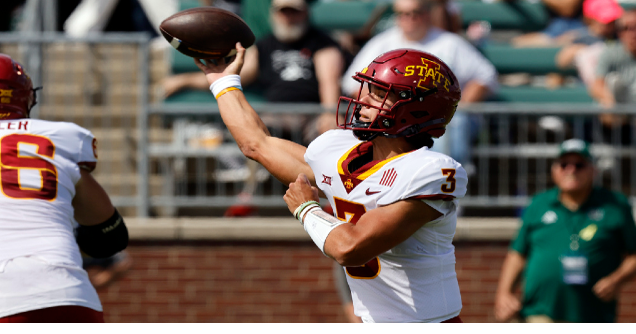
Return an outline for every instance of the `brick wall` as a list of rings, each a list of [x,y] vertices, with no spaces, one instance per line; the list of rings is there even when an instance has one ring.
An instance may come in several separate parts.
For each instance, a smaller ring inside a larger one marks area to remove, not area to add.
[[[332,278],[332,262],[321,254],[311,242],[242,242],[224,243],[214,242],[150,243],[134,242],[128,250],[134,261],[133,269],[121,280],[99,291],[104,306],[106,322],[345,322]],[[458,242],[456,246],[457,270],[464,306],[461,316],[465,322],[493,322],[493,300],[500,268],[507,249],[507,242]],[[619,322],[636,322],[636,281],[624,288],[621,298]]]

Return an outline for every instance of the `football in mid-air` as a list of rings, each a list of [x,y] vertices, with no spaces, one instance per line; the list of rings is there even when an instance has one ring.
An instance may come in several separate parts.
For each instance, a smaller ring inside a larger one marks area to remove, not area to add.
[[[236,54],[235,46],[237,42],[241,42],[242,46],[246,48],[254,43],[255,37],[248,25],[237,15],[229,11],[214,7],[198,7],[181,11],[165,19],[159,27],[162,34],[175,49],[188,56],[201,59],[216,58],[223,58]]]

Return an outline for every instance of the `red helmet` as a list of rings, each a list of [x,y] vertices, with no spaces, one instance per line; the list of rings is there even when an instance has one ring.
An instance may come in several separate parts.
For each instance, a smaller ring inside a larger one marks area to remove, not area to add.
[[[361,83],[357,99],[341,96],[338,105],[338,113],[340,117],[340,107],[346,103],[348,108],[344,112],[344,124],[339,124],[340,128],[353,130],[355,136],[362,140],[370,140],[381,134],[387,137],[393,137],[412,136],[419,133],[425,132],[436,138],[442,136],[445,132],[446,125],[450,122],[456,110],[461,94],[459,83],[452,71],[442,60],[428,53],[410,49],[398,49],[381,54],[366,68],[352,77]],[[395,93],[399,99],[390,108],[386,108],[386,96],[381,107],[373,106],[361,101],[363,88],[365,83]],[[380,110],[376,118],[370,122],[362,122],[358,120],[360,111],[363,106],[375,108]]]
[[[26,73],[22,65],[15,61],[9,56],[4,54],[0,54],[0,119],[11,119],[28,118],[30,110],[36,103],[36,96],[31,79]]]

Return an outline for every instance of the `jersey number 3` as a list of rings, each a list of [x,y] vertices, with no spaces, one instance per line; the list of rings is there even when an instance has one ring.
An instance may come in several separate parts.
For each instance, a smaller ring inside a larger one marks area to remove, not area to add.
[[[57,193],[57,171],[54,165],[40,157],[34,156],[21,155],[20,150],[20,146],[27,145],[35,146],[35,151],[38,155],[54,159],[55,146],[48,138],[44,137],[26,134],[12,134],[4,137],[0,140],[0,180],[3,193],[10,198],[23,199],[32,199],[55,200]],[[34,170],[39,171],[41,179],[41,183],[39,187],[27,187],[20,184],[20,170]]]
[[[454,176],[455,176],[456,170],[454,169],[442,169],[442,175],[447,176],[446,181],[446,183],[441,184],[441,191],[445,193],[451,193],[455,191],[456,185],[456,180]]]
[[[354,224],[358,221],[363,214],[366,213],[366,209],[363,204],[348,201],[334,196],[334,201],[336,208],[337,217],[341,220]],[[378,276],[380,272],[380,266],[379,259],[376,257],[360,267],[345,267],[347,274],[354,279],[372,279]]]

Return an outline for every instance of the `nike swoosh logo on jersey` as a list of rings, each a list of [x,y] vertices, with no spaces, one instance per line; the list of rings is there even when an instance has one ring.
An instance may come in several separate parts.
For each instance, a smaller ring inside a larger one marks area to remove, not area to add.
[[[370,191],[370,188],[368,188],[365,193],[367,195],[371,195],[376,194],[382,191]]]

